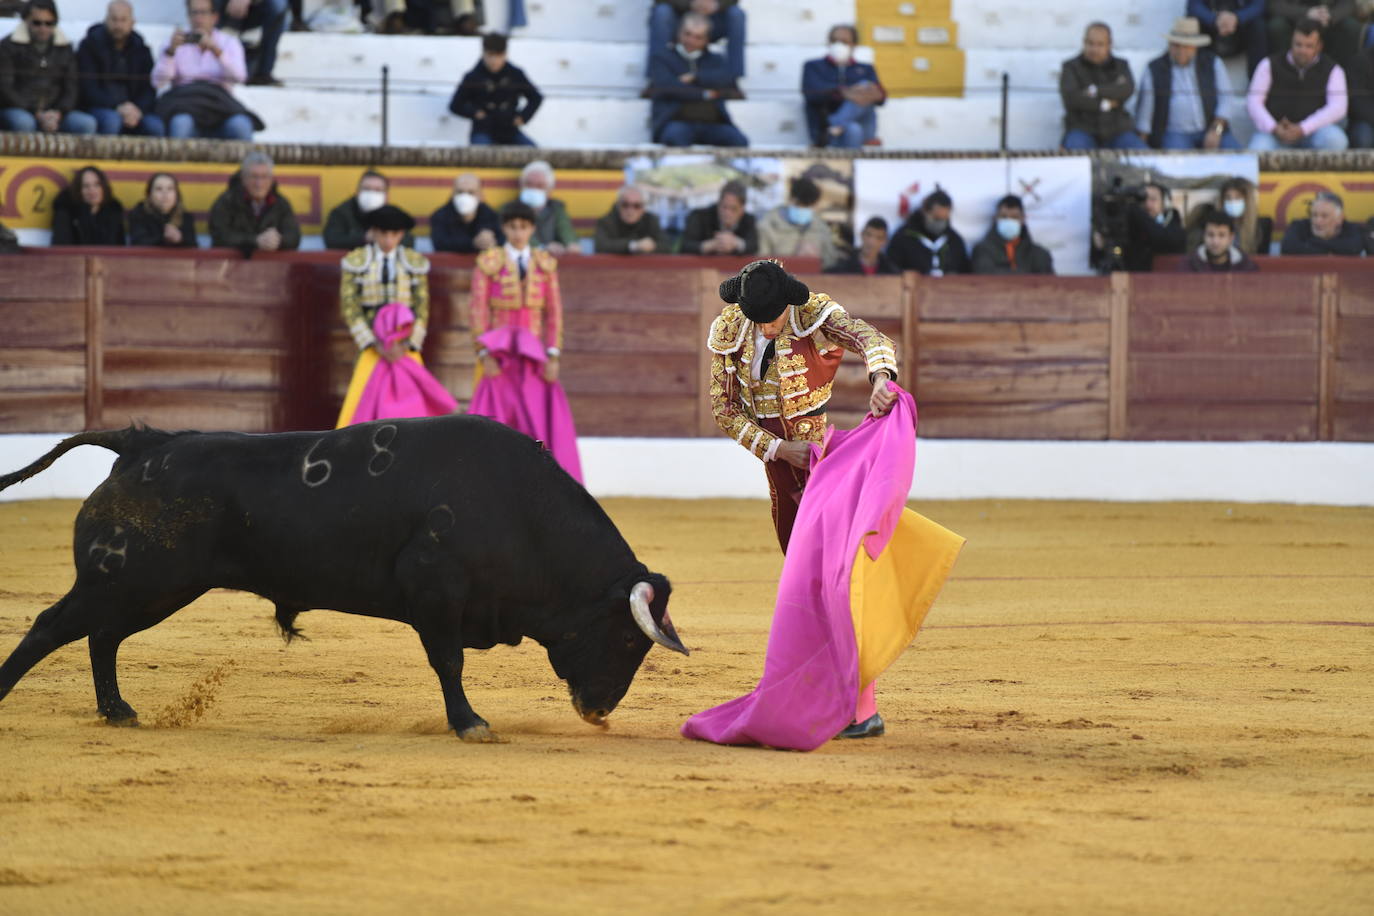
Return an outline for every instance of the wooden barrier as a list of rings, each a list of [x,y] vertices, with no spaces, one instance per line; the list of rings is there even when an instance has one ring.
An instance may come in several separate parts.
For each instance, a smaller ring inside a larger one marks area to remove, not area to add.
[[[813,262],[791,262],[803,280],[877,326],[896,341],[903,383],[918,395],[922,435],[963,438],[1374,441],[1374,272],[1333,272],[1256,275],[1119,274],[1109,277],[821,276]],[[222,428],[259,431],[332,427],[357,353],[337,314],[338,253],[261,254],[249,261],[228,251],[168,252],[126,249],[38,249],[0,262],[0,432],[48,432],[116,426],[136,420],[167,428]],[[685,437],[718,435],[707,401],[707,329],[721,307],[716,288],[741,262],[736,259],[596,256],[565,259],[561,271],[566,313],[564,380],[581,434]],[[423,352],[428,366],[464,405],[472,394],[473,348],[466,315],[473,259],[443,254],[433,258],[431,330]],[[834,423],[852,427],[865,414],[868,388],[862,364],[851,357],[842,364],[830,410]]]

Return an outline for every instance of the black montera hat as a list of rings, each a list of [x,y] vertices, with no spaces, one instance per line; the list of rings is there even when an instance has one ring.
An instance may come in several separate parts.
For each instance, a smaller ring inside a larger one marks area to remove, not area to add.
[[[387,231],[408,231],[414,228],[416,224],[414,218],[400,208],[394,205],[387,204],[373,210],[365,212],[363,216],[363,221],[365,228]]]
[[[746,265],[737,276],[725,280],[720,287],[720,296],[724,301],[739,304],[746,318],[755,323],[765,323],[775,320],[790,305],[803,305],[809,300],[810,292],[807,286],[788,273],[776,260],[759,260]]]

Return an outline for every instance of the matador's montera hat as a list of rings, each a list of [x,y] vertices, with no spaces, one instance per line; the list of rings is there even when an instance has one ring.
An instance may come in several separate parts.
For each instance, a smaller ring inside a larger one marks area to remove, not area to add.
[[[776,260],[757,260],[745,266],[738,275],[725,280],[720,287],[720,296],[724,301],[739,304],[746,318],[757,324],[768,323],[779,317],[789,305],[803,305],[809,300],[810,292],[806,285],[791,275]]]

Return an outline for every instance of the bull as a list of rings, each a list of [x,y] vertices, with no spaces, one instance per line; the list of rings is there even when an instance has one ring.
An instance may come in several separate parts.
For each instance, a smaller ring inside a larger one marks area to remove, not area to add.
[[[464,651],[534,639],[545,648],[555,674],[567,682],[574,710],[587,722],[604,726],[654,642],[687,655],[667,613],[670,582],[642,565],[601,506],[533,440],[501,424],[474,416],[380,421],[332,431],[267,434],[169,432],[148,428],[85,432],[66,439],[28,467],[0,478],[0,490],[38,474],[68,450],[89,443],[118,454],[110,474],[79,509],[74,532],[75,585],[42,614],[0,668],[0,701],[31,668],[56,649],[86,637],[99,713],[111,724],[137,724],[137,715],[118,690],[115,659],[122,640],[153,626],[216,586],[254,593],[274,603],[276,622],[287,641],[300,634],[294,622],[304,610],[327,609],[406,622],[415,629],[442,688],[448,724],[464,741],[497,741],[487,721],[473,711],[462,685]]]

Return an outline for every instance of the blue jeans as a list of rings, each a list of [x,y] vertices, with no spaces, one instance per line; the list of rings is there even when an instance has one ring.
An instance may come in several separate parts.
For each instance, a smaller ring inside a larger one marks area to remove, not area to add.
[[[115,109],[97,108],[88,112],[97,122],[97,132],[102,135],[116,135],[123,134],[161,137],[166,135],[166,128],[162,120],[157,115],[144,113],[138,125],[132,128],[125,127],[121,115]]]
[[[1161,140],[1161,149],[1168,150],[1197,150],[1202,148],[1202,143],[1206,135],[1206,131],[1189,132],[1165,130]],[[1240,150],[1241,146],[1228,128],[1221,136],[1219,148],[1227,150]]]
[[[224,13],[228,0],[215,0],[215,8],[221,15],[220,24],[243,32],[261,26],[262,36],[257,55],[248,76],[271,78],[277,56],[277,46],[287,24],[288,0],[263,0],[253,3],[243,19],[233,19]]]
[[[1248,148],[1253,151],[1263,151],[1283,149],[1313,149],[1331,151],[1338,151],[1348,149],[1349,141],[1344,131],[1336,125],[1328,125],[1292,143],[1283,143],[1271,133],[1257,132],[1253,135]]]
[[[469,145],[476,146],[499,145],[508,145],[534,147],[538,145],[521,131],[517,130],[513,139],[499,143],[492,138],[491,134],[474,124],[470,134]]]
[[[6,108],[0,111],[0,128],[13,132],[38,132],[38,126],[36,116],[24,109],[14,108]],[[87,135],[96,133],[97,125],[95,118],[84,112],[74,110],[67,113],[62,117],[58,130],[62,133]]]
[[[845,148],[857,148],[863,146],[864,142],[876,136],[876,126],[877,115],[875,106],[862,106],[846,100],[828,118],[829,128],[840,127],[844,132],[837,136],[832,134],[829,139],[829,146]]]
[[[167,136],[174,138],[186,138],[207,137],[219,139],[242,140],[251,140],[253,131],[252,121],[245,115],[241,114],[232,115],[207,134],[199,133],[191,115],[184,113],[172,115],[168,128]]]
[[[1367,149],[1374,148],[1374,124],[1361,121],[1350,121],[1347,130],[1349,138],[1349,144],[1351,148]]]
[[[1062,146],[1067,149],[1074,150],[1090,150],[1102,148],[1122,150],[1127,149],[1148,149],[1147,144],[1133,131],[1126,131],[1118,135],[1107,142],[1100,144],[1089,132],[1079,129],[1072,129],[1066,132],[1062,141]]]
[[[660,131],[656,141],[668,147],[682,147],[694,145],[703,145],[723,147],[748,147],[748,140],[737,128],[730,124],[720,123],[710,123],[674,120],[668,122]]]
[[[717,41],[723,36],[727,42],[726,58],[732,75],[738,80],[745,75],[746,15],[738,4],[719,10],[711,16],[711,42]],[[678,21],[677,13],[668,2],[656,2],[650,10],[648,56],[651,60],[654,53],[676,40]]]

